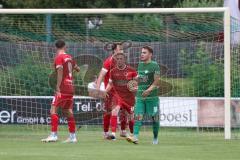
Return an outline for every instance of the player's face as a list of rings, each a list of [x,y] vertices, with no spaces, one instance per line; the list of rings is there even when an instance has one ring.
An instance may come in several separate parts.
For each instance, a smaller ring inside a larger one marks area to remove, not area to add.
[[[117,45],[116,49],[114,50],[114,54],[119,53],[123,53],[123,49],[121,45]]]
[[[141,55],[140,57],[141,61],[147,62],[147,61],[151,60],[152,53],[151,53],[146,49],[142,48]]]
[[[116,60],[118,67],[122,67],[125,66],[125,56],[121,54],[122,55],[118,55],[116,56]]]

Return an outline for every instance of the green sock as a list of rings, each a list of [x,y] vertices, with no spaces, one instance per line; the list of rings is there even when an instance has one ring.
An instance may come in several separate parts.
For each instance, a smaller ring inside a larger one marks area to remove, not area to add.
[[[136,121],[135,120],[134,127],[134,135],[137,139],[139,134],[139,133],[141,125],[142,125],[142,121],[138,121],[140,120]]]
[[[153,129],[153,133],[154,139],[158,138],[159,126],[159,122],[157,121],[158,122],[154,121],[153,122],[152,127]]]

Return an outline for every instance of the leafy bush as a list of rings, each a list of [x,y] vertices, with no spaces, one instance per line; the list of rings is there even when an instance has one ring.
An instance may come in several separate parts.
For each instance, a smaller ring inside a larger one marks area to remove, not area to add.
[[[220,97],[224,96],[224,69],[223,62],[221,62],[217,59],[213,59],[211,53],[208,53],[201,47],[196,50],[196,53],[192,54],[187,53],[184,49],[181,52],[181,62],[183,70],[188,78],[192,80],[194,89],[194,96],[209,97],[207,96],[214,97]]]
[[[222,7],[223,3],[223,0],[183,0],[183,1],[178,3],[176,7],[184,8],[197,7]]]
[[[12,67],[8,67],[0,72],[0,94],[3,95],[16,95],[37,96],[43,96],[52,95],[53,90],[49,87],[48,82],[48,76],[51,70],[52,69],[48,66],[50,65],[42,64],[36,60],[35,57],[27,56],[29,57],[25,57],[23,62],[22,63]],[[37,59],[39,60],[39,56]]]

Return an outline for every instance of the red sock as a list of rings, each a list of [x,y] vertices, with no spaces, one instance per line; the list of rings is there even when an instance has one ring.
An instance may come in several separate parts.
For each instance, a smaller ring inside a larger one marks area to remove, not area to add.
[[[120,117],[121,124],[120,122],[121,126],[121,130],[123,130],[121,131],[126,130],[127,118],[125,114],[121,114]]]
[[[107,113],[104,113],[103,118],[103,126],[104,132],[108,132],[110,124],[110,122],[111,114]]]
[[[131,120],[130,122],[129,120],[129,129],[131,133],[133,133],[134,121],[135,120]]]
[[[67,118],[69,130],[70,133],[75,133],[75,120],[73,116],[71,117],[69,117]]]
[[[51,117],[51,131],[53,132],[57,132],[58,128],[58,123],[59,119],[57,114],[52,114]]]
[[[117,116],[111,116],[111,128],[112,132],[116,132],[117,124]]]

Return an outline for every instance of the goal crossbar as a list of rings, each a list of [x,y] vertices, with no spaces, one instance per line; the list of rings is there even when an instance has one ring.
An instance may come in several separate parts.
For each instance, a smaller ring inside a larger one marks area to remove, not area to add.
[[[224,12],[228,10],[228,8],[226,7],[216,7],[214,8],[135,8],[131,9],[121,8],[101,9],[0,9],[0,14],[20,14],[18,13],[25,14],[106,14],[110,13],[117,14],[138,13],[209,13]]]

